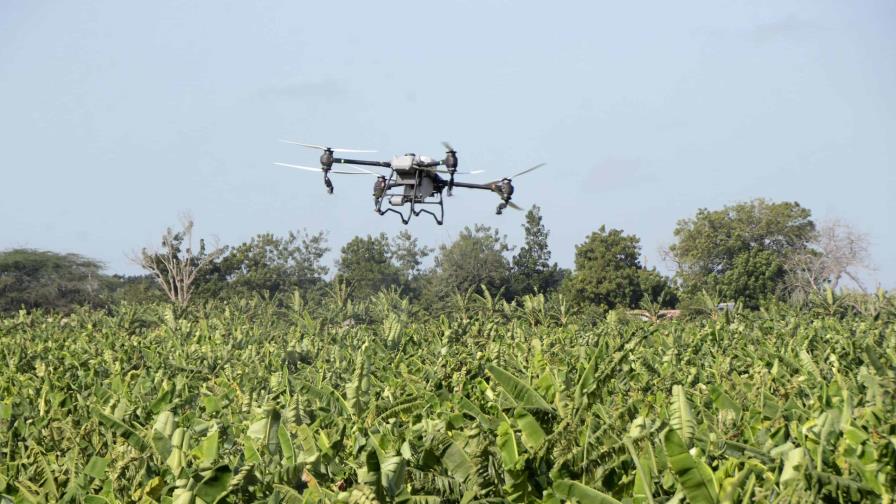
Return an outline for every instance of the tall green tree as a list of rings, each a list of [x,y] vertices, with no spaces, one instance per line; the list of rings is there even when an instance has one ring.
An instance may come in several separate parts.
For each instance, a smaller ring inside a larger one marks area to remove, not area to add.
[[[544,225],[540,210],[537,205],[533,205],[526,213],[524,226],[525,236],[525,243],[512,258],[511,281],[513,295],[518,296],[539,292],[543,293],[553,290],[558,287],[563,277],[563,273],[556,263],[551,263],[551,254],[548,243],[549,232]]]
[[[433,252],[432,248],[418,244],[418,239],[406,230],[402,230],[399,234],[393,237],[390,244],[390,254],[392,261],[399,269],[402,287],[406,294],[414,297],[418,296],[422,289],[426,271],[423,265],[424,260]]]
[[[448,245],[444,244],[439,247],[439,253],[435,258],[436,276],[435,281],[438,289],[443,294],[458,292],[464,293],[471,289],[478,289],[483,285],[493,294],[503,290],[506,295],[510,274],[510,262],[505,255],[513,249],[506,243],[506,236],[501,235],[498,230],[478,223],[474,228],[465,227],[456,240]]]
[[[677,301],[673,290],[666,279],[654,269],[644,269],[639,261],[640,253],[640,239],[634,235],[626,235],[621,229],[607,229],[602,225],[597,232],[591,234],[584,243],[576,246],[575,261],[575,270],[564,286],[565,290],[576,300],[612,309],[618,307],[636,307],[647,294],[653,302],[662,301],[667,307]]]
[[[399,234],[393,237],[390,244],[390,251],[391,257],[396,266],[398,266],[402,272],[402,276],[407,280],[411,279],[422,273],[423,269],[423,260],[433,252],[432,248],[420,245],[417,239],[408,230],[402,230]]]
[[[108,278],[102,274],[102,264],[98,261],[73,253],[66,254],[30,249],[12,249],[0,253],[0,313],[13,312],[21,308],[67,311],[79,305],[98,305],[103,303],[103,296]]]
[[[643,266],[638,271],[641,295],[639,299],[639,306],[642,301],[648,301],[652,303],[658,303],[661,308],[672,308],[677,306],[679,302],[679,294],[677,289],[669,279],[654,268],[645,268]]]
[[[228,249],[226,254],[210,268],[203,281],[202,292],[213,297],[216,293],[242,295],[250,292],[263,293],[270,295],[287,292],[297,289],[305,291],[323,284],[325,276],[329,270],[322,262],[323,257],[329,250],[325,233],[321,232],[313,234],[303,230],[295,232],[291,231],[285,236],[279,237],[269,233],[260,234],[241,244]]]
[[[687,296],[694,296],[704,290],[728,300],[735,300],[755,307],[761,299],[777,295],[784,285],[785,275],[784,265],[792,255],[806,249],[815,234],[815,225],[811,218],[811,211],[794,202],[775,203],[762,199],[725,206],[719,210],[700,209],[694,217],[679,221],[674,232],[676,242],[669,247],[668,254],[677,267],[676,274]]]
[[[718,277],[714,285],[715,291],[725,299],[736,300],[748,308],[754,309],[758,308],[761,302],[776,296],[780,293],[785,281],[786,271],[782,260],[771,251],[759,249],[752,249],[736,256],[730,269]]]
[[[336,281],[347,283],[351,287],[352,296],[356,298],[367,298],[383,289],[401,285],[401,270],[392,262],[390,241],[385,232],[375,236],[355,237],[341,248],[341,255],[337,262],[337,270]]]
[[[622,230],[616,229],[607,230],[605,226],[601,226],[598,231],[591,234],[584,243],[576,246],[575,257],[575,270],[566,287],[575,299],[592,304],[609,308],[633,306],[640,300],[641,294],[638,271],[639,267],[640,239],[634,235],[625,235]]]

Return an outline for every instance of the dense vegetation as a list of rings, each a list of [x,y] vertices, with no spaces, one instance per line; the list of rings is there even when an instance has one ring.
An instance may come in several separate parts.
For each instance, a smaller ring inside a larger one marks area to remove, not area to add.
[[[0,372],[0,495],[17,502],[512,502],[748,502],[891,501],[896,482],[896,306],[885,295],[863,299],[861,316],[833,298],[808,312],[773,303],[758,311],[715,313],[703,318],[652,323],[628,320],[620,310],[599,319],[575,313],[564,297],[525,296],[512,303],[487,295],[454,296],[444,314],[421,309],[395,293],[380,293],[368,302],[353,302],[345,289],[333,288],[325,303],[307,304],[298,293],[285,301],[249,300],[205,303],[185,312],[163,304],[119,304],[106,311],[81,309],[67,315],[23,311],[0,321],[0,345],[4,366]]]
[[[77,255],[20,249],[0,252],[0,313],[14,312],[20,308],[47,308],[63,312],[82,305],[109,306],[119,302],[146,302],[166,298],[183,307],[192,301],[232,299],[259,294],[272,297],[298,291],[318,294],[338,285],[349,285],[351,297],[362,301],[384,289],[398,288],[402,294],[425,306],[443,306],[448,295],[486,287],[491,295],[510,300],[532,294],[562,292],[575,303],[600,309],[690,306],[703,303],[705,296],[755,309],[764,301],[781,300],[803,303],[829,289],[837,291],[845,279],[851,288],[865,291],[860,272],[869,270],[868,236],[837,220],[817,226],[808,210],[793,202],[775,203],[758,199],[713,210],[699,209],[693,218],[680,220],[674,229],[675,241],[661,253],[674,270],[673,278],[645,266],[639,236],[601,226],[575,247],[575,268],[569,272],[551,261],[548,236],[539,207],[533,206],[525,215],[523,243],[516,248],[496,229],[481,225],[464,228],[451,243],[442,243],[437,250],[422,245],[406,230],[390,238],[385,233],[354,237],[340,248],[333,277],[323,260],[330,250],[325,233],[290,232],[284,237],[264,232],[237,246],[210,247],[201,239],[193,242],[193,222],[187,218],[180,229],[169,228],[161,239],[161,248],[145,248],[133,259],[149,274],[135,277],[111,277],[100,274],[100,263]],[[424,262],[433,253],[432,266]]]
[[[868,237],[841,223],[816,225],[802,206],[759,199],[697,214],[678,223],[665,257],[676,266],[673,278],[645,266],[638,236],[602,226],[575,247],[575,268],[569,272],[551,261],[547,231],[537,206],[525,214],[525,243],[513,247],[498,230],[476,224],[436,249],[423,246],[408,232],[355,237],[340,248],[332,275],[323,260],[330,250],[325,233],[260,234],[237,246],[219,247],[194,240],[192,220],[164,233],[160,248],[144,248],[134,258],[149,274],[135,277],[105,276],[99,262],[79,255],[20,249],[0,253],[0,425],[0,502],[410,502],[611,502],[891,501],[896,481],[896,304],[891,293],[866,294],[859,271],[868,266]],[[841,279],[859,290],[844,291]]]
[[[57,254],[52,252],[23,249],[14,249],[0,253],[0,313],[13,312],[21,308],[67,309],[75,305],[89,305],[97,299],[104,286],[101,263],[76,254]]]

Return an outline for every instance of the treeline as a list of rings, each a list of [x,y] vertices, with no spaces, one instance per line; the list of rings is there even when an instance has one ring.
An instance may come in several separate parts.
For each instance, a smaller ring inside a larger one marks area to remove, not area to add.
[[[807,209],[794,202],[774,202],[758,199],[714,210],[700,209],[693,217],[679,221],[674,231],[675,240],[663,253],[676,272],[670,278],[643,264],[640,240],[636,235],[601,226],[575,247],[575,264],[572,270],[561,268],[551,260],[548,237],[539,208],[534,206],[526,213],[524,243],[514,248],[498,230],[482,225],[465,228],[454,241],[434,249],[422,245],[406,230],[391,238],[384,233],[356,237],[341,247],[333,272],[323,261],[331,249],[324,233],[301,231],[282,236],[265,233],[237,246],[209,247],[202,239],[194,244],[192,221],[165,233],[158,248],[142,250],[134,260],[148,272],[142,276],[103,275],[101,262],[78,255],[16,248],[0,253],[0,312],[28,309],[68,310],[79,305],[102,307],[124,302],[138,303],[168,300],[182,306],[213,299],[252,296],[271,298],[299,293],[307,299],[319,298],[336,289],[347,299],[366,299],[383,290],[396,292],[422,306],[440,308],[454,295],[480,291],[509,300],[535,294],[560,296],[577,305],[594,309],[639,308],[654,312],[663,308],[702,306],[731,302],[752,310],[771,300],[804,303],[818,296],[833,296],[846,278],[863,291],[858,271],[869,266],[867,237],[838,222],[816,224]]]

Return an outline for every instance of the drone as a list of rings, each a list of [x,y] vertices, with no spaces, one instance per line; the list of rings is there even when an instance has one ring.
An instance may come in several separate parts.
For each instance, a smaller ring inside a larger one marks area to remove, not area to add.
[[[280,141],[323,151],[320,157],[320,168],[277,162],[276,165],[314,172],[322,172],[324,184],[328,193],[332,194],[335,189],[329,175],[365,175],[377,177],[373,187],[374,211],[381,215],[392,212],[398,214],[405,225],[414,217],[425,213],[431,215],[439,226],[444,222],[443,192],[447,189],[447,195],[451,196],[455,188],[479,189],[494,192],[502,199],[495,212],[499,215],[508,207],[518,210],[523,209],[511,201],[514,192],[513,179],[542,167],[544,163],[539,164],[508,177],[481,184],[456,181],[455,175],[482,174],[483,170],[464,172],[458,171],[458,152],[447,142],[442,143],[446,151],[444,159],[436,160],[428,156],[411,153],[395,156],[389,161],[358,160],[335,157],[335,153],[375,153],[376,151],[329,147],[286,140]],[[352,165],[354,171],[332,169],[334,164]],[[389,170],[387,174],[362,167],[371,167],[380,171]],[[399,210],[408,207],[408,211]]]

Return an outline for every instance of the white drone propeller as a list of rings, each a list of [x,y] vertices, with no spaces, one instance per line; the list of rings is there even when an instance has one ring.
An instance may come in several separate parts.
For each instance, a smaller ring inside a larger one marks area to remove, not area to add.
[[[546,165],[546,163],[541,163],[508,177],[504,177],[501,179],[489,182],[484,185],[498,184],[504,180],[511,180],[525,174],[533,171],[541,167]]]
[[[539,164],[534,166],[516,174],[511,176],[512,177],[507,177],[508,179],[512,179],[535,170],[545,165],[547,163],[541,163]]]
[[[454,171],[455,175],[462,174],[466,175],[467,174],[475,174],[484,173],[486,170],[474,170],[472,171]],[[428,171],[434,171],[434,172],[450,174],[450,171],[445,169],[433,168],[427,168]]]
[[[362,175],[370,175],[381,176],[376,173],[362,168],[356,167],[360,171],[356,172],[349,171],[333,170],[329,170],[329,173],[339,174]],[[280,166],[303,170],[315,172],[323,172],[322,168],[311,167],[299,165],[276,162],[274,164]]]
[[[378,151],[372,150],[361,150],[357,149],[337,148],[332,148],[325,146],[313,144],[309,144],[287,140],[282,139],[279,141],[286,143],[298,145],[306,147],[311,148],[322,150],[329,150],[333,152],[361,153],[374,153]]]

